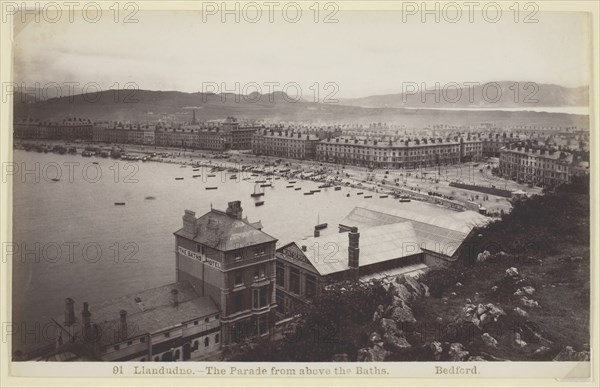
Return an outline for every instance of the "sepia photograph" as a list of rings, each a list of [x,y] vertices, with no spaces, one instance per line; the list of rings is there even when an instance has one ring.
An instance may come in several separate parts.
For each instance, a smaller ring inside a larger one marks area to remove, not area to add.
[[[375,384],[368,378],[533,377],[591,379],[597,298],[597,228],[597,133],[597,13],[592,2],[573,2],[573,9],[560,9],[555,2],[360,2],[356,1],[236,2],[2,2],[2,197],[2,361],[13,376],[276,378],[354,378],[353,384]]]

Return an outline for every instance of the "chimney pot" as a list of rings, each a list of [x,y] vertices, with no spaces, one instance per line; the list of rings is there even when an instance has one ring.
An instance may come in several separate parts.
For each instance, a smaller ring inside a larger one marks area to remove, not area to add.
[[[349,237],[348,256],[348,266],[351,270],[353,279],[358,281],[359,271],[359,239],[360,235],[357,227],[351,227],[348,237]]]
[[[75,322],[74,301],[74,300],[70,298],[66,298],[65,301],[65,323],[64,321],[65,326],[70,326],[74,324]]]

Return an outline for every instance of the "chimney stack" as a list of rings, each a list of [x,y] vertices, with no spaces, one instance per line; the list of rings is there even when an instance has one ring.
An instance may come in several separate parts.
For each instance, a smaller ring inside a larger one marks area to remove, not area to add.
[[[185,232],[196,235],[195,234],[195,225],[196,221],[195,212],[190,210],[185,210],[185,212],[183,218],[183,227]]]
[[[243,218],[242,217],[243,210],[241,206],[241,201],[237,200],[238,201],[233,201],[228,203],[228,207],[226,211],[226,214],[232,217],[239,219]]]
[[[320,232],[315,225],[314,232],[314,237],[320,237]]]
[[[65,313],[64,322],[65,326],[72,326],[75,322],[74,301],[74,300],[70,298],[66,298],[65,301]]]
[[[178,301],[178,290],[176,289],[172,289],[171,292],[171,299],[173,306],[178,306],[179,302]]]
[[[127,332],[127,321],[126,319],[127,315],[127,311],[125,310],[120,310],[120,328],[119,332],[121,340],[122,339],[126,339],[128,335]]]
[[[350,269],[351,276],[354,280],[358,280],[359,272],[359,239],[360,235],[357,227],[352,227],[349,232],[348,237],[349,237],[348,256],[348,265]]]

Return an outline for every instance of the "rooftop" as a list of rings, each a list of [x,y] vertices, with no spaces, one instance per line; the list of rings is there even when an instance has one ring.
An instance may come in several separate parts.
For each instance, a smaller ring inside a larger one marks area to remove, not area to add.
[[[212,209],[208,213],[196,219],[195,226],[195,233],[189,233],[183,228],[174,233],[177,235],[189,239],[201,244],[223,251],[228,251],[264,243],[277,241],[277,239],[260,230],[262,226],[261,222],[251,223],[245,218],[236,218],[220,210]]]
[[[360,231],[360,256],[359,263],[361,267],[421,253],[414,230],[411,224],[407,222],[378,226]],[[304,239],[293,242],[300,250],[304,245],[308,249],[303,253],[307,259],[322,276],[348,270],[348,255],[349,233],[338,233],[331,235]]]

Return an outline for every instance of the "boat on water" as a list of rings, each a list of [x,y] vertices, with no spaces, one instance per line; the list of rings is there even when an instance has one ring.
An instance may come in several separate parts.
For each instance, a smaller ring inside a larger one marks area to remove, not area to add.
[[[193,170],[194,172],[199,171],[199,168],[194,168]]]
[[[256,203],[255,201],[255,206],[260,206],[264,205],[264,201],[257,201]]]
[[[286,188],[292,188],[295,186],[291,185],[287,185]]]
[[[146,196],[145,199],[148,200],[152,200],[157,199],[153,196]]]
[[[368,195],[370,196],[364,196],[364,198],[372,198],[372,196]]]
[[[263,183],[265,184],[260,184],[260,187],[272,187],[272,184],[270,183]]]
[[[322,191],[319,189],[313,189],[315,190],[311,190],[311,192],[315,193],[320,192]]]
[[[60,179],[58,178],[52,178],[51,181],[56,182],[60,181]]]
[[[350,197],[350,193],[347,193],[346,197]]]
[[[301,190],[301,188],[295,188],[295,191],[297,191]]]
[[[214,174],[209,174],[206,176],[211,177],[216,177],[216,175]]]
[[[182,180],[185,178],[181,177],[176,177],[175,180]]]
[[[205,190],[214,190],[218,189],[218,187],[206,187]]]
[[[115,202],[114,205],[121,206],[125,205],[125,202]]]
[[[201,176],[200,174],[196,174],[196,175],[191,176],[194,178],[202,177]]]
[[[266,180],[258,180],[256,181],[254,182],[256,183],[266,183]]]
[[[83,151],[81,155],[84,157],[89,157],[93,156],[93,152],[89,151]]]
[[[236,178],[237,180],[237,175],[232,175],[232,177],[231,175],[229,179],[235,180]]]
[[[328,184],[326,184],[318,186],[318,188],[322,189],[323,188],[328,188],[332,187],[332,186]]]
[[[92,164],[98,165],[100,163],[96,162],[92,162]]]
[[[336,191],[340,191],[341,190],[341,186],[338,186],[333,189]]]
[[[265,194],[263,190],[258,190],[259,187],[257,183],[256,185],[255,183],[254,192],[249,195],[252,197],[259,197]]]
[[[295,181],[290,181],[287,183],[291,184],[295,184],[297,182]]]
[[[360,192],[356,193],[356,195],[362,195],[363,193],[364,192]]]
[[[378,198],[388,198],[388,195],[382,195]]]
[[[308,192],[305,192],[304,195],[312,195],[315,193],[311,191]]]
[[[320,223],[320,215],[318,215],[317,225],[316,223],[315,228],[315,230],[320,230],[324,229],[328,227],[328,224],[326,223]]]
[[[407,198],[402,198],[398,201],[401,202],[411,202],[411,199]]]

